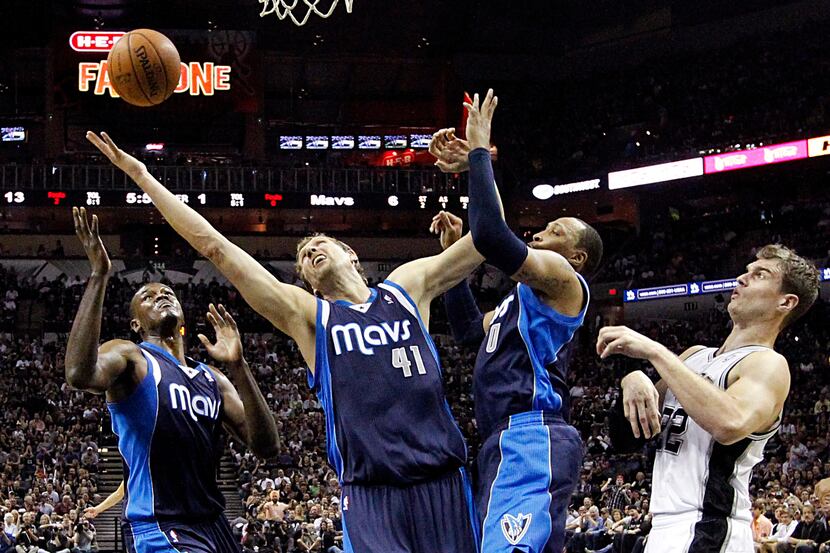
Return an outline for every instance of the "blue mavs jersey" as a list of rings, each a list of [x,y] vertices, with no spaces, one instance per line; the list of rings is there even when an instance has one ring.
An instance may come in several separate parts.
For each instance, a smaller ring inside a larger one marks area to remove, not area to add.
[[[197,522],[214,519],[224,511],[224,501],[216,482],[216,471],[222,451],[221,426],[222,398],[213,374],[206,365],[188,359],[188,366],[180,365],[177,359],[158,346],[145,342],[139,345],[148,365],[147,375],[129,397],[122,401],[108,403],[114,432],[118,437],[118,446],[124,460],[125,481],[124,516],[126,522],[148,522],[171,519]]]
[[[316,392],[325,412],[329,460],[342,483],[404,485],[430,480],[462,467],[466,459],[466,445],[446,403],[437,351],[421,319],[416,305],[401,287],[389,280],[372,289],[370,298],[363,304],[353,304],[343,301],[330,302],[318,299],[316,342],[316,369],[314,374],[309,373],[309,384]]]
[[[566,369],[558,366],[554,363],[561,348],[571,340],[575,332],[583,322],[589,299],[588,287],[583,278],[577,275],[584,291],[585,297],[583,310],[575,317],[564,316],[541,301],[529,286],[519,283],[503,300],[496,309],[487,335],[479,350],[476,361],[473,381],[476,421],[482,438],[489,436],[499,424],[512,415],[532,411],[559,412],[568,397],[569,391],[566,381]]]

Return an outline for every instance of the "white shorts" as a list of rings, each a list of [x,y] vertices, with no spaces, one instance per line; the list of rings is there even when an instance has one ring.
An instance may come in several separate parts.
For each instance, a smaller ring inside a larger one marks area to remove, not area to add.
[[[754,553],[750,522],[732,518],[727,520],[725,525],[706,529],[698,528],[699,539],[694,548],[690,548],[695,537],[696,527],[701,517],[698,513],[691,515],[656,515],[652,522],[652,528],[646,543],[645,553]]]

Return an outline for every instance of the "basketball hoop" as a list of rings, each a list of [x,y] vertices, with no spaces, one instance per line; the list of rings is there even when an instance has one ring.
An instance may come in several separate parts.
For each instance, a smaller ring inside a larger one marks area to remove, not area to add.
[[[330,17],[333,13],[338,3],[338,0],[332,0],[327,10],[317,9],[322,0],[258,0],[263,6],[260,16],[261,18],[274,12],[281,21],[289,17],[297,26],[301,26],[305,24],[312,13],[324,18]],[[347,12],[351,14],[354,0],[344,0]],[[305,13],[299,19],[294,12],[295,8],[300,12],[305,9]]]

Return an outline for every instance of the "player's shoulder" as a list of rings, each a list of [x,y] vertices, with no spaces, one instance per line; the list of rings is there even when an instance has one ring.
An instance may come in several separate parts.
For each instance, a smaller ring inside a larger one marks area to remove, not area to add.
[[[695,345],[688,348],[683,352],[679,356],[680,359],[684,361],[688,359],[695,354],[707,348],[706,346],[700,345]]]
[[[547,278],[555,278],[562,282],[567,283],[581,285],[579,274],[570,262],[563,256],[557,252],[551,250],[538,248],[528,248],[528,258],[533,261],[530,263],[525,263],[519,271],[518,276],[524,275],[530,277],[535,276]]]
[[[111,353],[120,354],[124,356],[133,356],[140,355],[140,347],[132,341],[120,339],[114,339],[103,343],[99,348],[99,353]]]
[[[217,382],[217,386],[221,389],[228,387],[233,387],[231,380],[219,369],[208,363],[202,363],[204,369],[210,377],[214,378]]]
[[[780,390],[784,393],[788,390],[791,378],[788,364],[785,357],[771,349],[762,349],[749,353],[740,360],[730,372],[727,386],[731,386],[740,379],[757,382]]]
[[[737,364],[736,369],[740,371],[742,370],[751,369],[755,372],[761,371],[765,374],[769,374],[781,372],[785,372],[789,373],[789,366],[785,357],[772,349],[766,348],[755,351],[749,353]]]

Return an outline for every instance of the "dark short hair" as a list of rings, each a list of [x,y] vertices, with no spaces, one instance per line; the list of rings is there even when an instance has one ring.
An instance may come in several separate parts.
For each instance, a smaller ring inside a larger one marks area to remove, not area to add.
[[[819,271],[813,263],[798,255],[795,251],[780,244],[770,244],[761,248],[756,255],[757,259],[777,260],[782,270],[782,291],[786,294],[793,294],[797,296],[799,301],[795,308],[785,317],[781,328],[791,325],[808,311],[818,297],[820,286],[820,280]]]
[[[603,243],[598,231],[580,219],[578,219],[584,226],[575,245],[577,249],[580,249],[586,252],[587,258],[579,272],[585,276],[591,276],[598,270],[603,256]]]

